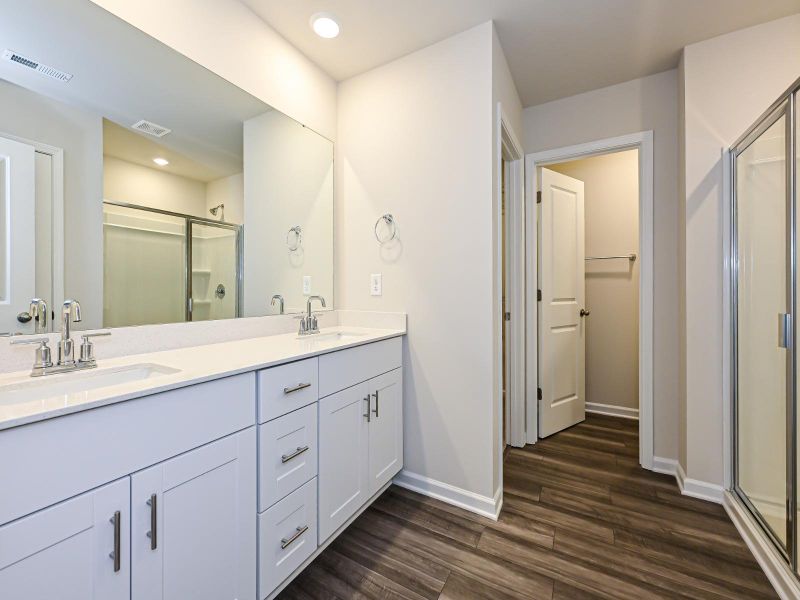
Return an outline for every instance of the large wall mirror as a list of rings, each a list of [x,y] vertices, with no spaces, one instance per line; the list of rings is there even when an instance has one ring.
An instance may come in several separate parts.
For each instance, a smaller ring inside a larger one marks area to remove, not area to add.
[[[257,316],[301,311],[309,294],[322,295],[333,307],[333,143],[87,0],[28,0],[20,10],[5,10],[0,27],[0,335],[57,330],[62,302],[69,297],[81,302],[83,329]],[[47,313],[30,308],[33,298],[45,300]]]

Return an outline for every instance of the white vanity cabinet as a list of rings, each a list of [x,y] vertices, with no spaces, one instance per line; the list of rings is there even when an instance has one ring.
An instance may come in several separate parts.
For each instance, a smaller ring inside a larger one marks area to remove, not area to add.
[[[129,506],[129,479],[125,478],[0,527],[0,597],[9,599],[42,600],[125,600],[130,599]]]
[[[131,475],[131,599],[136,600],[228,600],[254,598],[256,561],[256,503],[255,499],[256,439],[254,427],[209,444]]]
[[[320,357],[320,388],[329,390],[341,385],[351,384],[354,379],[362,381],[321,399],[319,405],[319,535],[320,543],[325,541],[343,525],[373,496],[402,469],[403,447],[401,340],[397,338]]]

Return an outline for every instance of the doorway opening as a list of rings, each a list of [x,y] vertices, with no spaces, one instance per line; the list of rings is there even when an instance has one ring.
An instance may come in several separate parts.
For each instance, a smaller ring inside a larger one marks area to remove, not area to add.
[[[653,469],[653,164],[652,135],[650,131],[528,155],[526,161],[528,198],[535,199],[526,214],[526,374],[535,392],[525,394],[526,441],[530,444],[584,420],[587,412],[638,420],[638,461],[644,468]]]

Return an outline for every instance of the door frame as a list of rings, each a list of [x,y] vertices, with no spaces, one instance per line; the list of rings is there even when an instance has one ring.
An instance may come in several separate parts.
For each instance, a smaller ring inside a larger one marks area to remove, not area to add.
[[[496,205],[495,291],[496,363],[496,396],[498,404],[497,434],[498,452],[498,473],[502,473],[503,447],[503,427],[506,431],[506,440],[509,445],[520,447],[525,445],[526,436],[525,429],[526,366],[525,239],[525,157],[523,149],[512,128],[510,120],[498,101],[496,114],[497,140],[496,154],[497,158]],[[507,328],[507,371],[509,380],[506,387],[508,398],[508,410],[504,421],[503,417],[503,386],[506,375],[502,367],[503,340],[502,331],[506,326],[502,311],[503,277],[503,219],[505,219],[507,272],[506,309],[511,315],[512,326]],[[505,161],[506,203],[505,217],[502,212],[503,162]]]
[[[60,307],[65,298],[64,291],[64,271],[65,267],[64,244],[64,149],[12,134],[4,131],[0,131],[0,136],[29,145],[34,147],[34,151],[51,156],[52,161],[51,204],[51,242],[52,254],[51,261],[52,269],[51,278],[52,294],[50,310],[55,311],[56,307]],[[55,319],[48,319],[49,325],[49,331],[55,331]]]
[[[654,469],[653,368],[653,302],[654,298],[653,233],[654,195],[653,131],[649,130],[626,135],[528,154],[525,159],[527,199],[535,199],[538,186],[537,168],[551,164],[633,149],[639,149],[639,244],[638,255],[640,261],[639,296],[639,461],[642,467],[650,470]],[[538,332],[537,311],[538,251],[537,210],[527,210],[525,216],[526,280],[526,322],[531,333],[526,339],[526,372],[538,374]],[[536,393],[538,382],[529,377],[525,403],[527,444],[535,444],[538,440],[538,402]]]

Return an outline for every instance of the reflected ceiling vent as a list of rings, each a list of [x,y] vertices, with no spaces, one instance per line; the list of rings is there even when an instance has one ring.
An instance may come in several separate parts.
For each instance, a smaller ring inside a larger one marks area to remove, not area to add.
[[[30,58],[9,50],[4,50],[2,55],[3,59],[13,62],[33,70],[41,74],[56,80],[64,82],[68,82],[72,79],[73,75],[49,66],[43,64]]]
[[[131,126],[131,128],[140,132],[159,138],[163,137],[173,131],[170,129],[146,120],[141,120]]]

